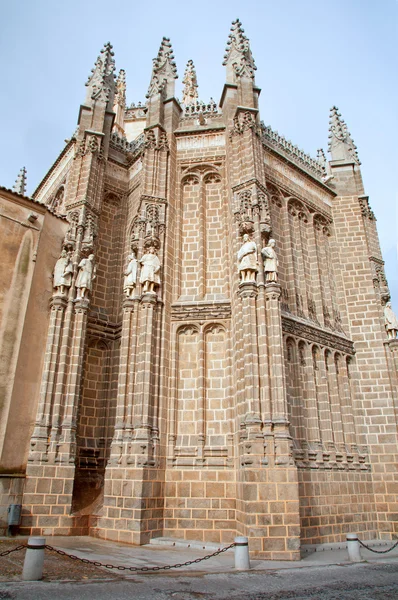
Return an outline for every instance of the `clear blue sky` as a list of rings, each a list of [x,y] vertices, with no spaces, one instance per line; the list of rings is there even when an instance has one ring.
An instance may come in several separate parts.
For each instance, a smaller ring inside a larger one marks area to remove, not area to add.
[[[64,140],[75,130],[79,106],[84,99],[86,79],[104,42],[110,40],[114,47],[117,67],[127,70],[127,102],[144,101],[150,78],[152,63],[163,35],[171,38],[179,74],[177,89],[179,95],[186,62],[192,58],[197,69],[200,98],[206,100],[211,96],[219,100],[224,80],[223,56],[231,21],[239,16],[249,38],[257,66],[256,83],[261,88],[260,113],[263,120],[313,156],[319,147],[327,148],[329,108],[334,104],[338,106],[358,147],[365,188],[378,221],[378,227],[394,309],[398,313],[397,115],[398,97],[397,66],[398,0],[286,0],[194,2],[187,1],[85,0],[0,0],[2,76],[2,93],[0,97],[0,115],[2,138],[0,150],[0,184],[11,188],[21,165],[28,168],[28,194],[32,192],[62,149]]]

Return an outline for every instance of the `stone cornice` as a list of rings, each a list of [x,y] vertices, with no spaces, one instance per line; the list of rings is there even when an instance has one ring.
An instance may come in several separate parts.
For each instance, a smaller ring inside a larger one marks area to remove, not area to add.
[[[326,330],[300,318],[282,312],[282,327],[283,333],[293,335],[296,337],[305,339],[308,341],[340,351],[346,354],[353,355],[355,351],[353,342],[342,334]]]
[[[47,172],[46,174],[32,194],[32,198],[34,198],[45,184],[51,175],[54,170],[63,158],[70,148],[76,142],[76,138],[72,137],[66,145],[59,155],[56,160]]]
[[[171,307],[171,317],[173,321],[207,320],[222,319],[231,319],[231,303],[227,301],[215,301],[213,302],[196,302],[174,303]]]

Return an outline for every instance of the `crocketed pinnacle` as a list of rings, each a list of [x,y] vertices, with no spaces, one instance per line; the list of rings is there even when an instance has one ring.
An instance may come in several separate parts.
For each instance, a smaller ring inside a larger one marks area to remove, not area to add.
[[[116,81],[116,87],[115,85],[116,90],[114,102],[115,105],[120,105],[124,109],[126,105],[126,85],[125,70],[120,69],[119,74]]]
[[[147,97],[151,97],[153,95],[162,91],[167,84],[171,83],[174,79],[178,78],[177,70],[171,43],[169,38],[163,37],[158,53],[157,57],[153,59],[153,66],[151,80],[148,91]]]
[[[342,118],[336,106],[333,106],[330,111],[329,130],[329,140],[328,149],[331,154],[333,160],[346,160],[360,164],[356,146],[349,132],[346,124]]]
[[[21,195],[26,195],[26,188],[27,172],[25,167],[22,167],[18,175],[14,185],[13,187],[13,191]]]
[[[182,101],[183,105],[188,105],[194,103],[198,98],[198,88],[196,71],[192,60],[189,60],[185,72],[183,82],[184,87]]]
[[[224,57],[223,66],[232,67],[236,77],[240,77],[245,76],[254,79],[254,72],[256,68],[253,56],[252,55],[248,38],[244,34],[244,30],[239,19],[232,22],[231,32],[227,42],[226,52]]]
[[[112,99],[115,87],[115,77],[114,72],[115,68],[114,53],[111,45],[109,42],[104,45],[86,84],[88,88],[87,95],[88,99],[99,100],[97,99],[107,100]]]

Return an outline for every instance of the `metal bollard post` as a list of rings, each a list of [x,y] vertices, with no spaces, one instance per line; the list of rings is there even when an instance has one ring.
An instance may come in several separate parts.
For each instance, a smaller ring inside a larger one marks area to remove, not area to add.
[[[44,537],[29,537],[23,568],[22,579],[28,581],[37,581],[41,579],[43,574],[44,552],[46,540]]]
[[[349,560],[353,562],[361,562],[362,560],[360,549],[360,545],[358,541],[358,537],[357,534],[350,533],[346,534],[347,548],[348,552]]]
[[[234,538],[235,546],[235,569],[240,570],[250,570],[250,562],[248,542],[248,537],[239,536]]]

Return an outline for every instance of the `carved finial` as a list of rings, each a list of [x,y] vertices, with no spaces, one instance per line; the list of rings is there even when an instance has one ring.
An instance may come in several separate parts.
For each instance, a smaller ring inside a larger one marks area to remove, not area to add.
[[[320,165],[324,168],[326,167],[326,158],[324,150],[321,148],[317,150],[317,159]]]
[[[330,111],[329,130],[329,142],[328,149],[331,154],[333,160],[343,160],[354,162],[359,165],[361,164],[358,157],[357,148],[349,132],[346,124],[342,118],[336,106],[333,106]]]
[[[115,67],[114,54],[112,49],[112,45],[109,42],[104,45],[86,84],[88,88],[87,93],[87,99],[89,104],[91,100],[113,100],[113,96],[115,87],[115,78],[114,71]]]
[[[25,167],[22,167],[20,171],[13,187],[13,191],[21,195],[26,195],[26,188],[27,172]]]
[[[124,117],[126,105],[126,87],[125,72],[122,68],[119,72],[118,77],[116,81],[116,90],[113,107],[113,111],[115,114],[114,129],[123,137],[125,137],[124,122]]]
[[[119,74],[116,81],[115,90],[115,94],[114,105],[119,105],[124,109],[126,106],[126,87],[125,70],[120,69]]]
[[[189,60],[185,71],[183,82],[184,87],[182,101],[183,105],[188,105],[193,103],[197,100],[198,96],[198,88],[196,71],[192,60]]]
[[[153,67],[151,80],[147,95],[148,98],[162,91],[166,88],[166,91],[173,91],[174,79],[178,78],[177,70],[172,48],[169,38],[163,37],[159,50],[158,55],[153,61]],[[172,84],[171,89],[167,90],[168,84]]]
[[[248,77],[254,80],[254,72],[256,68],[253,56],[252,55],[248,38],[244,34],[244,30],[239,19],[232,22],[231,32],[229,36],[226,49],[226,53],[224,57],[223,65],[227,67],[227,80],[234,80],[230,78],[234,75],[236,78],[243,77]]]

